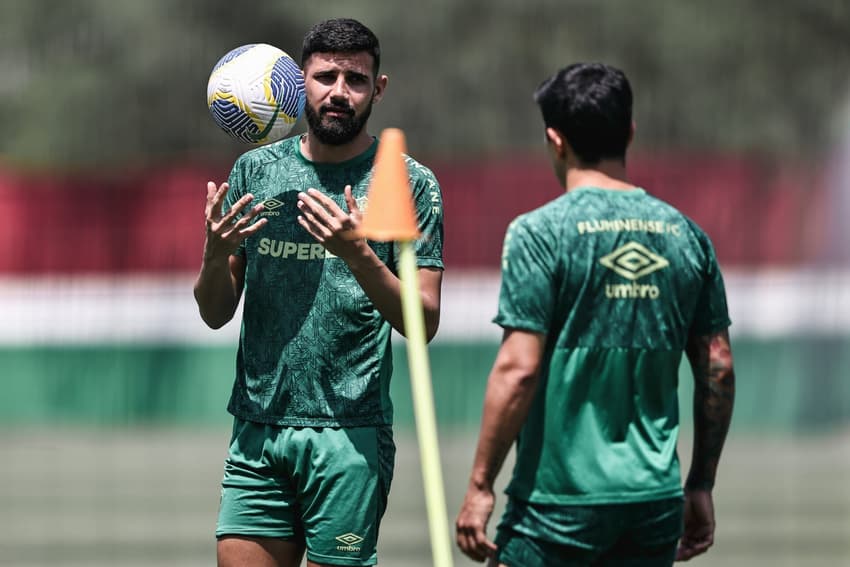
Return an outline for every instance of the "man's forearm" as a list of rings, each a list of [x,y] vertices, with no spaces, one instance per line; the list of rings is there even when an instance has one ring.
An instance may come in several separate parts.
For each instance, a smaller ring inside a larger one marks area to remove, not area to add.
[[[194,294],[201,317],[208,326],[214,329],[220,328],[232,319],[239,301],[239,293],[235,287],[228,259],[222,260],[209,260],[205,259],[194,286]]]
[[[491,490],[505,459],[517,437],[527,416],[534,395],[533,388],[520,386],[508,391],[488,392],[485,402],[481,429],[470,481],[474,485],[480,489]]]
[[[714,484],[718,463],[731,420],[735,393],[735,377],[728,334],[725,332],[692,339],[689,350],[695,381],[693,409],[694,417],[694,441],[691,467],[686,483],[686,488],[697,490],[711,490]]]
[[[363,290],[381,314],[391,325],[394,329],[404,336],[405,332],[401,299],[401,283],[399,279],[369,248],[366,254],[354,261],[347,261],[349,267]],[[424,319],[426,328],[426,339],[430,340],[435,335],[439,322],[439,297],[431,297],[436,291],[423,284],[422,273],[420,268],[420,297],[422,302]]]
[[[543,339],[527,333],[513,332],[504,341],[489,378],[486,393],[480,434],[470,481],[473,486],[479,489],[490,490],[512,445],[515,441],[526,420],[537,391],[539,376],[539,365]]]

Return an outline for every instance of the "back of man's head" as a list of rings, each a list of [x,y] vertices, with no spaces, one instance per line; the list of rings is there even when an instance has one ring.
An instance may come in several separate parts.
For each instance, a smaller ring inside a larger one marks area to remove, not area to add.
[[[625,159],[626,149],[630,141],[632,122],[632,92],[627,78],[621,70],[601,63],[576,63],[562,69],[542,83],[534,93],[534,99],[540,107],[545,125],[558,131],[564,136],[581,162],[587,165],[594,165],[605,159]]]
[[[302,67],[313,53],[352,53],[365,51],[372,55],[374,62],[374,73],[376,77],[380,66],[380,47],[378,39],[372,31],[357,20],[345,18],[327,20],[317,23],[308,31],[303,40],[301,61]]]

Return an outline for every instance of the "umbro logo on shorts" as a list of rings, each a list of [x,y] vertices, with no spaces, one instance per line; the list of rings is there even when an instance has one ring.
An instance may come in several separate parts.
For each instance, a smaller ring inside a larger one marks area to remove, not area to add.
[[[343,545],[336,546],[338,551],[360,552],[360,548],[357,544],[361,543],[364,538],[350,532],[336,537],[335,539]]]

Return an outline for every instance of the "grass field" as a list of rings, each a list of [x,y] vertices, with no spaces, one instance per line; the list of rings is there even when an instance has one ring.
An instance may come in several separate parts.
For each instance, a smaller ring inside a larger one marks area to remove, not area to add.
[[[0,469],[0,565],[20,567],[52,566],[57,567],[190,567],[214,565],[214,529],[221,469],[228,432],[218,428],[196,431],[189,429],[92,430],[59,428],[52,430],[0,429],[3,465]],[[732,436],[725,452],[715,497],[719,525],[714,548],[704,557],[691,561],[692,565],[830,567],[850,564],[850,431],[809,437],[775,438]],[[431,565],[429,542],[416,441],[413,432],[397,433],[398,454],[395,482],[382,532],[379,556],[383,566],[423,567]],[[450,521],[456,513],[464,491],[475,438],[474,433],[441,431],[442,461]],[[680,452],[686,463],[689,453],[685,434]],[[455,565],[474,565],[456,552]],[[500,476],[501,485],[507,481],[508,470]]]

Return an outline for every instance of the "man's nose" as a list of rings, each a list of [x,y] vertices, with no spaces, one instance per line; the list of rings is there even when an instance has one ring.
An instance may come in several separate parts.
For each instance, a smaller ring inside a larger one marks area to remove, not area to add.
[[[348,98],[348,90],[346,82],[344,77],[340,76],[335,82],[331,92],[331,96],[337,98]]]

